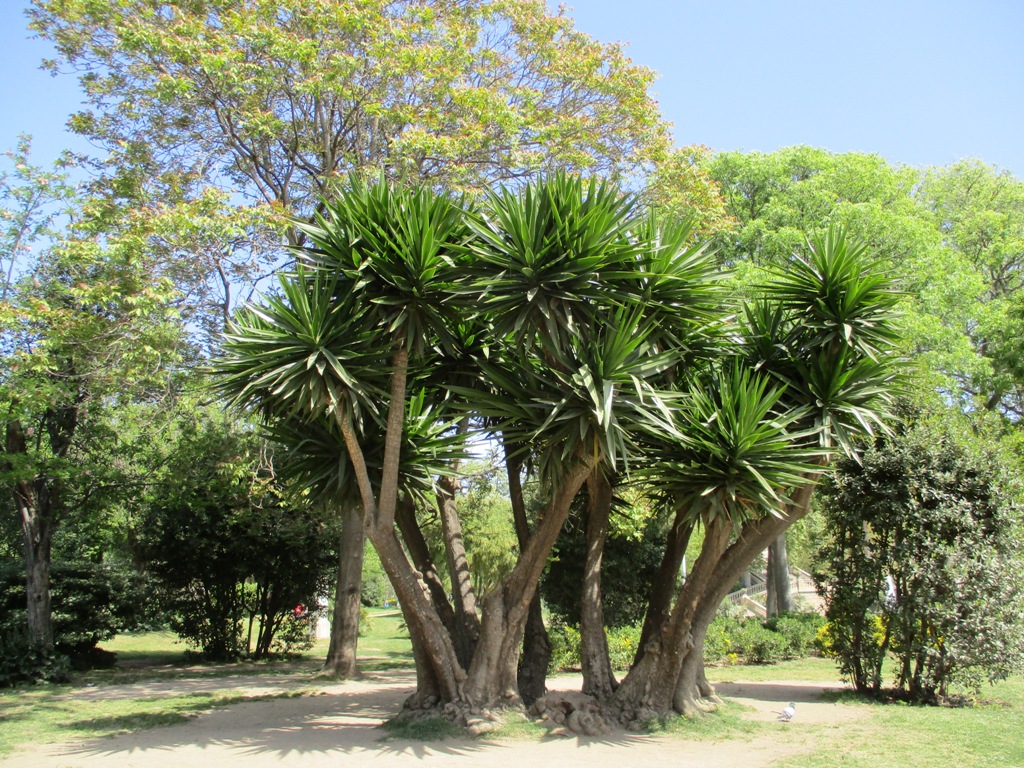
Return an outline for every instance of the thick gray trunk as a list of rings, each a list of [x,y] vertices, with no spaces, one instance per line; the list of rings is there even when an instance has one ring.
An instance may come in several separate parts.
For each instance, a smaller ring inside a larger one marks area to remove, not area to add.
[[[587,482],[589,498],[586,534],[586,552],[581,597],[581,662],[583,677],[583,693],[602,699],[610,697],[617,685],[610,662],[603,610],[601,587],[601,569],[604,545],[607,537],[612,496],[612,487],[599,469],[593,472]]]
[[[792,610],[792,601],[786,545],[786,536],[783,532],[769,545],[767,564],[767,596],[766,607],[768,616],[776,616],[780,613]]]
[[[439,483],[438,504],[448,570],[451,583],[453,617],[456,648],[462,665],[468,669],[480,632],[480,625],[476,602],[456,500],[458,482],[453,478],[442,478]]]
[[[497,703],[512,703],[518,699],[516,672],[531,600],[536,592],[538,581],[554,544],[568,515],[571,503],[591,470],[590,464],[581,464],[563,482],[555,492],[513,569],[485,599],[480,638],[465,687],[469,700],[480,704]]]
[[[546,677],[551,655],[551,644],[543,619],[540,594],[534,594],[529,607],[524,635],[523,646],[517,672],[517,684],[520,695],[526,705],[531,704],[546,693]],[[521,481],[521,466],[517,459],[506,457],[506,467],[514,524],[521,553],[525,550],[531,534],[526,512]]]
[[[357,677],[357,651],[359,630],[361,579],[365,541],[365,537],[358,511],[354,508],[349,508],[343,514],[343,527],[339,543],[339,565],[335,592],[334,613],[332,617],[330,644],[322,673],[343,678]]]
[[[815,485],[811,483],[794,491],[791,504],[787,505],[782,519],[769,515],[745,524],[736,539],[721,556],[708,586],[703,595],[691,622],[690,638],[694,653],[688,658],[690,672],[677,678],[675,703],[684,705],[679,711],[700,712],[703,702],[714,696],[714,688],[707,682],[703,669],[702,649],[707,630],[714,618],[722,601],[731,587],[749,567],[754,558],[785,532],[787,528],[805,515],[809,509]]]
[[[546,677],[551,655],[551,647],[550,640],[543,621],[541,599],[538,592],[530,602],[523,644],[523,653],[517,671],[517,686],[523,702],[528,706],[546,693]]]
[[[44,482],[20,482],[15,492],[15,501],[21,520],[26,577],[28,635],[31,643],[49,648],[54,646],[50,588],[51,547],[53,528],[49,494]]]
[[[455,613],[448,600],[447,591],[434,563],[427,544],[417,521],[414,503],[410,498],[403,498],[398,506],[396,521],[406,548],[421,579],[426,586],[435,609],[439,617],[451,636],[453,642],[458,648]]]
[[[659,569],[653,581],[647,610],[633,665],[637,664],[643,656],[647,645],[656,637],[670,614],[673,598],[677,591],[677,582],[682,562],[694,527],[692,522],[687,522],[683,510],[678,510],[673,525],[667,536],[666,546]]]
[[[652,638],[642,659],[629,672],[616,691],[615,698],[622,708],[629,711],[650,710],[663,715],[672,711],[677,700],[677,684],[687,655],[693,646],[692,623],[704,595],[711,585],[722,554],[728,546],[732,524],[721,518],[717,518],[705,528],[705,540],[701,553],[681,588],[668,620],[664,622],[657,636]]]

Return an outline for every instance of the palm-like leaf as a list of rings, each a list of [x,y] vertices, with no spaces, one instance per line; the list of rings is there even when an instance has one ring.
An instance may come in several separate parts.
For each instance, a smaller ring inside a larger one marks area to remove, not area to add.
[[[560,174],[525,186],[518,195],[504,189],[491,195],[483,211],[469,222],[477,238],[471,249],[476,263],[475,279],[463,289],[479,298],[478,309],[491,315],[497,337],[513,337],[526,350],[539,338],[545,350],[557,353],[565,349],[573,336],[600,322],[604,307],[630,302],[630,292],[618,289],[608,276],[617,272],[634,275],[639,248],[627,235],[635,204],[633,198],[622,195],[616,187],[606,183]]]
[[[448,329],[462,308],[452,289],[457,274],[456,260],[463,251],[470,236],[461,204],[426,187],[409,188],[385,182],[367,183],[353,176],[347,189],[339,198],[326,206],[326,212],[313,223],[295,223],[307,235],[312,245],[304,248],[303,259],[320,269],[336,274],[346,290],[356,294],[376,320],[381,330],[415,355],[424,353],[438,337],[443,342],[450,340]]]
[[[709,242],[693,242],[693,222],[670,224],[649,215],[637,221],[631,232],[644,255],[635,262],[640,274],[628,274],[628,283],[621,288],[634,293],[633,302],[643,310],[643,318],[655,323],[659,347],[706,351],[712,346],[717,346],[724,322],[731,310],[731,299],[725,294],[722,279]]]
[[[311,421],[292,419],[275,421],[266,428],[267,434],[284,447],[286,451],[280,470],[297,485],[311,492],[316,498],[330,500],[341,505],[360,505],[361,498],[340,430],[336,420],[322,416]],[[411,398],[407,408],[400,459],[399,490],[423,504],[429,504],[436,493],[435,482],[437,477],[451,474],[451,467],[467,458],[464,441],[450,421],[431,404],[426,392],[421,390]],[[379,493],[379,483],[384,452],[384,433],[378,422],[368,421],[359,425],[359,439],[375,493]]]
[[[741,360],[732,360],[721,369],[714,369],[685,394],[677,415],[678,424],[677,437],[661,450],[662,459],[654,461],[639,474],[693,516],[707,522],[721,515],[737,523],[760,516],[765,509],[777,515],[786,501],[786,491],[808,483],[807,478],[820,470],[821,449],[808,443],[814,432],[799,429],[800,410],[784,410],[781,400],[785,389],[771,383],[769,376],[751,371]]]
[[[310,419],[325,415],[337,417],[346,413],[358,423],[363,412],[374,416],[386,380],[382,375],[383,352],[372,344],[372,330],[366,318],[351,301],[337,300],[338,278],[325,272],[308,274],[301,266],[295,273],[280,277],[280,292],[240,311],[225,333],[221,356],[213,364],[220,374],[213,386],[237,405],[262,411],[265,415]]]
[[[844,230],[832,227],[825,235],[810,239],[807,257],[796,256],[784,267],[773,267],[774,279],[765,289],[769,297],[777,301],[782,308],[799,319],[798,328],[804,345],[818,347],[846,346],[876,360],[889,354],[898,337],[895,327],[896,307],[900,298],[882,264],[872,259],[865,244],[849,241]]]
[[[856,436],[884,429],[892,401],[898,390],[898,360],[893,352],[898,334],[896,307],[899,296],[863,246],[848,241],[843,231],[834,229],[812,242],[808,259],[798,258],[784,270],[776,270],[774,282],[764,287],[769,298],[746,307],[742,346],[748,362],[786,385],[784,400],[791,408],[803,408],[802,428],[817,430],[819,444],[826,449],[837,446],[852,454]]]

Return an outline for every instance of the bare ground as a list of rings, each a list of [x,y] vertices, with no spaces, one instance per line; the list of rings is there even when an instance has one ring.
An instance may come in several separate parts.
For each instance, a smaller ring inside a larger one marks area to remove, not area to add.
[[[101,767],[180,768],[195,766],[274,768],[285,764],[316,768],[356,765],[371,759],[374,768],[415,765],[467,768],[520,768],[552,763],[560,768],[625,768],[669,765],[690,768],[757,768],[784,762],[786,757],[810,749],[821,724],[837,728],[861,716],[865,709],[820,701],[824,691],[838,687],[818,682],[750,683],[723,683],[716,686],[722,695],[749,707],[748,718],[775,722],[778,712],[791,701],[796,702],[797,716],[792,723],[777,723],[753,736],[721,741],[689,741],[677,736],[650,736],[617,731],[604,738],[549,738],[538,742],[456,739],[427,743],[383,739],[380,722],[396,713],[415,685],[412,672],[375,673],[360,680],[324,684],[311,682],[307,673],[269,677],[187,678],[73,690],[68,696],[82,703],[82,714],[87,717],[89,702],[101,698],[177,695],[228,690],[247,696],[314,689],[313,695],[242,703],[204,713],[183,724],[97,740],[26,748],[4,762],[11,768],[97,768]],[[579,690],[579,678],[569,676],[548,681],[552,690]]]

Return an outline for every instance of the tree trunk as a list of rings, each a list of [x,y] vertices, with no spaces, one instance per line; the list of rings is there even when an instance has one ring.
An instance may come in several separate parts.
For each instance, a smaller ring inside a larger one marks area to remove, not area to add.
[[[670,713],[674,708],[687,716],[699,713],[696,704],[683,706],[677,694],[677,685],[687,655],[693,646],[692,623],[705,592],[712,584],[719,561],[729,542],[732,524],[719,516],[707,525],[703,548],[692,570],[680,588],[675,604],[656,637],[652,638],[642,659],[629,672],[616,691],[615,699],[624,711],[638,713],[645,710],[662,715]]]
[[[704,676],[702,650],[707,631],[728,591],[750,565],[754,558],[808,512],[815,485],[816,475],[808,484],[795,491],[781,518],[769,515],[745,524],[736,539],[721,556],[707,587],[701,596],[700,603],[691,621],[690,634],[693,655],[688,659],[687,675],[680,674],[676,682],[675,703],[678,711],[698,713],[704,709],[701,703],[714,695],[714,689]]]
[[[459,663],[451,637],[426,593],[426,587],[408,559],[392,528],[386,529],[370,526],[365,530],[380,559],[383,568],[396,594],[412,643],[418,678],[417,690],[408,703],[417,708],[432,699],[436,702],[458,702],[464,699],[462,688],[466,675]]]
[[[30,643],[51,649],[54,644],[50,595],[51,544],[53,531],[48,497],[41,483],[20,483],[15,499],[21,518],[23,535],[26,575],[28,631]],[[24,493],[24,487],[36,486],[31,493]]]
[[[601,587],[601,568],[604,545],[607,537],[612,496],[612,487],[599,468],[593,471],[587,481],[588,495],[588,515],[586,531],[586,552],[581,597],[581,662],[583,677],[583,693],[602,699],[609,698],[617,686],[610,662],[603,610]]]
[[[464,668],[468,668],[479,637],[480,628],[476,602],[456,501],[459,484],[455,478],[446,477],[439,480],[438,506],[452,593],[454,632],[457,653]]]
[[[780,613],[792,610],[792,602],[785,532],[774,540],[768,547],[767,572],[767,592],[766,607],[768,616],[776,616]]]
[[[519,700],[517,668],[530,603],[536,592],[538,582],[548,557],[568,515],[571,504],[592,468],[590,464],[584,463],[574,469],[556,490],[514,568],[484,600],[480,641],[473,659],[465,689],[470,700],[481,705],[492,703],[507,704]]]
[[[660,566],[652,584],[649,601],[633,665],[637,664],[644,655],[647,644],[656,637],[670,614],[673,596],[676,594],[678,577],[683,559],[694,528],[693,523],[686,520],[685,510],[677,510],[673,525],[667,536],[666,546]]]
[[[360,608],[361,579],[365,541],[365,537],[358,512],[354,507],[343,511],[343,526],[339,544],[339,562],[329,648],[321,673],[340,678],[350,678],[358,676],[357,660]]]
[[[46,478],[19,479],[14,483],[13,495],[22,530],[26,577],[28,635],[31,643],[51,649],[54,644],[50,595],[50,573],[52,536],[56,525],[53,492]],[[10,456],[27,454],[26,436],[19,422],[12,420],[5,427],[5,453]]]
[[[517,685],[522,700],[528,706],[546,693],[546,677],[551,654],[551,644],[543,619],[540,593],[535,593],[529,605],[522,651],[517,670]],[[506,467],[514,524],[521,553],[525,550],[531,534],[524,501],[521,480],[521,465],[517,459],[509,457],[506,449]]]
[[[399,503],[396,519],[397,524],[406,548],[419,575],[426,587],[438,616],[449,633],[457,648],[457,639],[455,614],[448,600],[447,591],[435,565],[417,520],[413,501],[407,497]]]

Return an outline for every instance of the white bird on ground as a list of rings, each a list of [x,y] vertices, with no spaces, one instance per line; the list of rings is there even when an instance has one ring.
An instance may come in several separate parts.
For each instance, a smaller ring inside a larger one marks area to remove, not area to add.
[[[779,721],[788,722],[792,720],[795,715],[795,702],[790,702],[788,706],[778,713],[779,717],[778,718]]]

